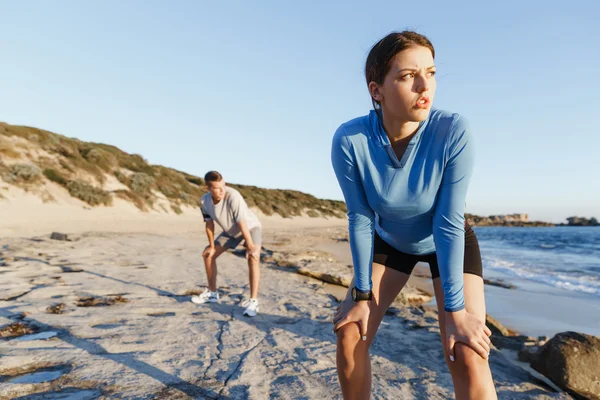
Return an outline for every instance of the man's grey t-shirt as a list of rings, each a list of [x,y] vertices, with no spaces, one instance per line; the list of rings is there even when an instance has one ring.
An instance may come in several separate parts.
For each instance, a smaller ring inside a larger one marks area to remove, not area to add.
[[[248,207],[241,194],[235,189],[225,186],[225,196],[218,203],[214,205],[210,192],[203,195],[201,199],[201,210],[205,221],[213,220],[222,228],[224,233],[234,237],[241,233],[237,222],[244,221],[249,231],[261,225],[257,217]]]

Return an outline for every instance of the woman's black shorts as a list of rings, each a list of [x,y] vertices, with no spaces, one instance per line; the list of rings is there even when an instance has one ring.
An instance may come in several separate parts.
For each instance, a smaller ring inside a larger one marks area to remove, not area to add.
[[[425,255],[413,255],[402,252],[394,248],[386,242],[375,232],[374,247],[374,262],[404,273],[410,275],[417,262],[424,262],[430,265],[432,280],[440,276],[436,253]],[[473,274],[482,277],[482,263],[478,241],[475,233],[469,225],[465,225],[465,242],[464,265],[464,273]]]

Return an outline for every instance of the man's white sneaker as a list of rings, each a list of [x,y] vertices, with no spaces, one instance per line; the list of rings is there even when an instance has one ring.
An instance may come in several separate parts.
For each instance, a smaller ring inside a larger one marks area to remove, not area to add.
[[[257,299],[251,299],[242,303],[242,307],[246,307],[243,313],[244,317],[245,316],[253,317],[257,315],[259,311],[259,304]]]
[[[219,296],[218,292],[212,292],[209,290],[205,291],[199,295],[195,295],[191,297],[191,301],[196,304],[203,304],[208,302],[213,303],[217,303],[219,300]]]

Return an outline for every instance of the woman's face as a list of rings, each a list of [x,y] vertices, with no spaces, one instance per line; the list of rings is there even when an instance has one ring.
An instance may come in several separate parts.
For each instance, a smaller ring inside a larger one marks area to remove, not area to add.
[[[382,84],[378,84],[374,82],[369,83],[369,89],[373,98],[380,103],[385,116],[405,122],[419,122],[426,119],[431,109],[436,88],[435,72],[436,70],[432,53],[428,48],[421,46],[413,46],[397,54],[391,63],[390,68]]]

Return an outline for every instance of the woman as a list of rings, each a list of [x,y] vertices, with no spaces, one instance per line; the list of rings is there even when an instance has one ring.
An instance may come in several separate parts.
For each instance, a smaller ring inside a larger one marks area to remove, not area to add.
[[[459,115],[431,108],[436,88],[433,44],[424,36],[410,31],[391,33],[374,45],[367,58],[365,74],[374,109],[369,115],[342,124],[333,137],[332,162],[348,208],[350,240],[355,276],[346,298],[339,307],[334,318],[334,331],[337,335],[337,369],[344,399],[369,399],[371,387],[369,348],[386,310],[406,283],[416,263],[422,260],[430,265],[439,314],[439,321],[445,357],[452,376],[457,399],[496,399],[496,394],[487,358],[490,351],[489,329],[485,325],[485,307],[481,260],[476,236],[464,219],[464,205],[473,162],[473,145],[465,119]]]

